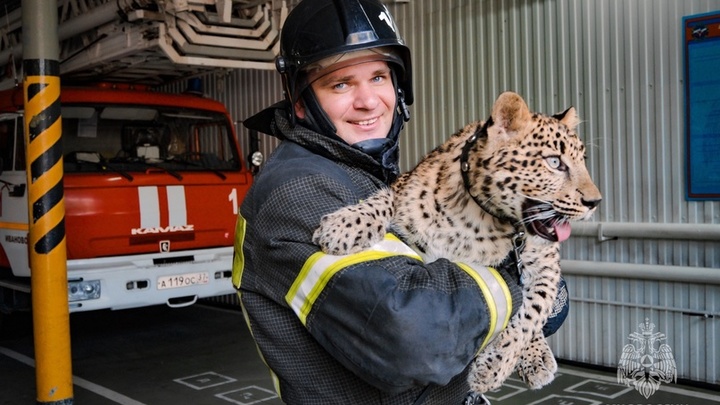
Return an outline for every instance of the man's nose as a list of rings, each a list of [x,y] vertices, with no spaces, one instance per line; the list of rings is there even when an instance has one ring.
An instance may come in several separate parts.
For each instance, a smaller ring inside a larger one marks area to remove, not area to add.
[[[379,97],[377,91],[374,87],[367,84],[363,84],[358,86],[356,90],[355,95],[354,105],[356,109],[368,109],[370,110],[376,108],[379,101]]]

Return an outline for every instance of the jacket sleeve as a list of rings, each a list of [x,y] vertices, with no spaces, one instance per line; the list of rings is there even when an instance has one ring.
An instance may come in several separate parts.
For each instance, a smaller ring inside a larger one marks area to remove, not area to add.
[[[252,285],[292,310],[315,339],[342,364],[369,383],[387,392],[400,392],[417,385],[436,384],[444,385],[466,368],[474,356],[504,327],[519,304],[521,292],[515,279],[504,271],[487,267],[477,268],[444,260],[425,263],[397,238],[389,237],[381,244],[367,251],[347,256],[326,256],[310,240],[323,215],[358,201],[352,189],[341,181],[318,175],[297,177],[271,189],[254,207],[244,205],[240,220],[247,240],[243,248],[245,258],[254,268]]]
[[[552,307],[552,311],[543,328],[543,332],[544,336],[549,337],[558,331],[566,319],[569,313],[570,299],[569,294],[565,280],[561,277],[558,287],[557,297]]]

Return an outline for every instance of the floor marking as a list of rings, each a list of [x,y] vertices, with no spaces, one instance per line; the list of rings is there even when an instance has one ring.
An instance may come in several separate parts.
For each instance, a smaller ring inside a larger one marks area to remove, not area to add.
[[[203,373],[175,379],[173,381],[187,386],[196,390],[201,390],[238,381],[234,378],[222,375],[215,372],[210,371]]]
[[[214,395],[219,398],[237,405],[247,405],[258,404],[278,397],[276,393],[267,389],[253,385],[230,391]]]
[[[564,388],[564,392],[593,395],[603,397],[609,399],[615,399],[633,390],[633,388],[621,384],[604,381],[600,381],[595,378],[585,380],[571,386]],[[603,390],[611,392],[609,393],[602,393]],[[589,387],[585,388],[586,385],[592,385]]]
[[[685,389],[665,385],[661,385],[658,390],[671,393],[692,397],[716,401],[720,401],[720,396],[693,391]],[[604,375],[596,374],[564,368],[565,367],[558,367],[558,370],[571,375],[614,383],[618,385],[622,385],[617,382],[617,378]]]
[[[121,394],[84,379],[73,375],[73,384],[106,398],[116,403],[123,405],[145,405],[144,403],[140,402]],[[0,347],[0,353],[6,356],[16,360],[29,366],[35,368],[35,362],[32,358],[3,347]]]
[[[565,404],[582,405],[580,404],[593,405],[602,405],[602,402],[598,400],[589,398],[571,396],[555,394],[552,394],[526,405],[541,405],[554,404],[558,405]]]

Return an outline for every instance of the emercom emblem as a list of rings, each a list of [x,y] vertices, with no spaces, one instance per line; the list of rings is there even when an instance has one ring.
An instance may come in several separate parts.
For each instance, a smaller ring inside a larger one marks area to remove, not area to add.
[[[638,324],[639,332],[633,332],[628,337],[633,343],[624,346],[619,363],[617,375],[618,383],[631,386],[647,399],[658,390],[661,383],[675,382],[677,378],[676,364],[669,346],[661,342],[666,340],[666,336],[662,333],[658,332],[653,333],[655,326],[647,317],[644,323]]]

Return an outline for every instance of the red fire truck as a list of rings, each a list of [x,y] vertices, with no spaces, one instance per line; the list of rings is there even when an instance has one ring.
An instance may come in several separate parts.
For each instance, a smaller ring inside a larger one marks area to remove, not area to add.
[[[103,84],[84,88],[64,87],[61,92],[61,113],[69,311],[129,308],[160,304],[175,306],[190,305],[200,298],[232,293],[231,268],[234,227],[239,206],[252,181],[251,171],[245,166],[231,119],[221,103],[193,94],[165,94],[134,86]],[[13,310],[29,301],[31,271],[28,258],[28,195],[24,136],[22,87],[0,92],[0,310]]]

